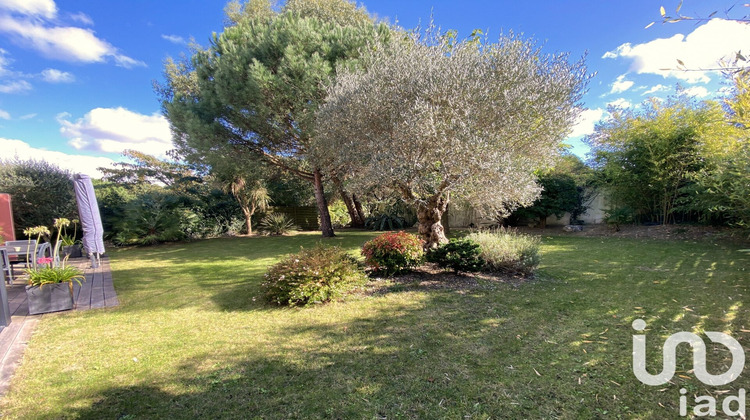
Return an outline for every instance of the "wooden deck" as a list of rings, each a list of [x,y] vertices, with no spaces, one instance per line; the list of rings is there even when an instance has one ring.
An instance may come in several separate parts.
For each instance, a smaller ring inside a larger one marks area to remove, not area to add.
[[[11,324],[3,329],[0,333],[0,396],[6,393],[12,375],[21,360],[23,352],[39,320],[43,315],[29,315],[28,306],[25,289],[26,279],[22,274],[20,270],[16,269],[13,283],[6,286],[11,317]],[[67,263],[77,266],[83,270],[86,280],[82,285],[74,284],[74,292],[75,310],[84,310],[116,306],[120,304],[114,289],[108,257],[102,257],[99,268],[90,268],[90,261],[86,258],[70,259]]]

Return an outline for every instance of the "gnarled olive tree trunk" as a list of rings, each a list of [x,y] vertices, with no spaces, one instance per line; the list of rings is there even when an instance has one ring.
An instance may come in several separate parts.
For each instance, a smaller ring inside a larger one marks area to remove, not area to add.
[[[421,239],[425,241],[424,249],[432,249],[436,248],[441,244],[448,242],[441,220],[447,208],[449,202],[449,198],[443,194],[439,194],[417,203],[418,232]]]

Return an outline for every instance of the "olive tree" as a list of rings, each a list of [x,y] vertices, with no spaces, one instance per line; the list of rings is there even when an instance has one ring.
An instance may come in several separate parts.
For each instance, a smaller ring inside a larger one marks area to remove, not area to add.
[[[420,235],[430,248],[447,241],[441,219],[451,198],[460,198],[487,212],[503,211],[520,204],[530,205],[540,193],[533,171],[552,163],[579,112],[579,102],[588,79],[583,61],[570,63],[566,54],[544,55],[533,42],[514,35],[503,36],[494,44],[475,39],[458,42],[450,35],[446,36],[411,37],[379,49],[362,61],[364,71],[340,70],[326,102],[319,110],[314,154],[328,157],[332,168],[345,168],[343,176],[358,190],[380,186],[395,189],[402,198],[416,207]]]

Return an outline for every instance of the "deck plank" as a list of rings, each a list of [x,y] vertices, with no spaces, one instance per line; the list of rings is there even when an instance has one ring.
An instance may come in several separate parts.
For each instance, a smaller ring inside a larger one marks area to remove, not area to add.
[[[7,288],[9,305],[9,309],[12,316],[24,316],[28,315],[28,308],[27,297],[25,289],[25,285],[16,285]]]
[[[86,272],[86,280],[82,283],[79,295],[77,300],[75,301],[77,310],[85,310],[90,309],[92,283],[90,274]]]
[[[23,317],[23,321],[17,321],[20,327],[11,344],[9,349],[3,358],[0,364],[0,395],[4,395],[9,387],[12,376],[21,361],[24,351],[39,320],[40,315]]]
[[[10,349],[13,342],[17,336],[20,330],[23,325],[23,319],[20,317],[12,317],[12,322],[8,326],[4,328],[0,334],[0,362],[5,359]]]

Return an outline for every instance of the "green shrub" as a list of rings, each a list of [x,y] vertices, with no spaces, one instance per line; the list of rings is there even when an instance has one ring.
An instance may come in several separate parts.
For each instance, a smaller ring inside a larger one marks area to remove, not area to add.
[[[615,231],[619,232],[622,225],[630,223],[634,221],[633,211],[626,207],[618,207],[614,208],[605,210],[605,219],[606,223],[611,225],[614,227]]]
[[[414,267],[420,264],[424,258],[424,252],[422,246],[422,241],[414,235],[402,231],[398,232],[391,232],[385,233],[367,242],[363,245],[362,254],[364,255],[366,264],[371,267],[376,271],[384,273],[386,275],[394,274]]]
[[[119,245],[152,245],[158,243],[184,240],[188,239],[195,227],[197,216],[183,206],[179,196],[164,190],[153,190],[141,194],[126,203],[123,210],[122,218],[118,220],[115,226],[116,233],[112,241]]]
[[[481,252],[479,244],[470,240],[464,239],[463,240],[451,239],[449,243],[443,245],[431,251],[427,255],[427,261],[435,263],[442,268],[448,268],[457,273],[461,271],[466,272],[475,272],[481,270],[485,263],[480,256]]]
[[[299,253],[288,256],[278,263],[267,270],[262,288],[267,300],[280,305],[306,305],[326,302],[340,297],[353,288],[366,282],[367,278],[355,259],[339,247],[327,247],[320,245],[310,249],[302,249]]]
[[[292,231],[299,230],[299,229],[288,216],[282,213],[272,213],[265,216],[259,223],[259,229],[264,233],[270,235],[284,235]]]
[[[33,226],[46,225],[51,223],[54,218],[58,217],[73,218],[77,217],[77,210],[71,173],[45,161],[23,160],[16,158],[5,159],[4,156],[13,155],[9,152],[3,152],[0,161],[0,192],[7,193],[12,196],[13,206],[13,214],[16,238],[21,239],[23,229]],[[9,237],[11,232],[6,232]]]
[[[336,200],[329,204],[329,212],[331,219],[332,226],[335,228],[342,228],[347,226],[351,221],[351,219],[346,206],[342,200]]]
[[[523,274],[528,275],[533,273],[540,261],[540,252],[541,238],[503,229],[474,232],[465,238],[479,244],[481,251],[480,256],[485,262],[486,267],[491,270]]]

